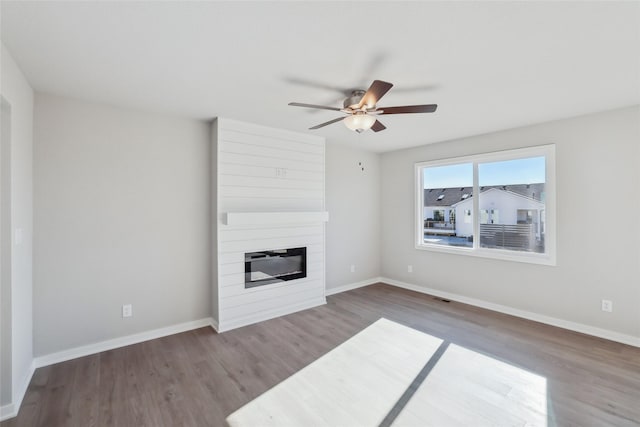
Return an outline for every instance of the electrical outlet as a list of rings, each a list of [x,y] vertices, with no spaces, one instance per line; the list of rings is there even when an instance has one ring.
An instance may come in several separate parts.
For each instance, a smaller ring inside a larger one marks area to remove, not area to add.
[[[601,305],[601,307],[602,311],[607,312],[612,312],[613,310],[613,304],[611,300],[602,300]]]
[[[132,316],[132,305],[130,304],[126,304],[122,306],[122,316],[123,318]]]
[[[350,268],[350,272],[353,273],[355,272],[355,265],[351,265]]]
[[[410,273],[414,272],[413,271],[413,267],[412,265],[408,265],[407,267],[407,271]]]

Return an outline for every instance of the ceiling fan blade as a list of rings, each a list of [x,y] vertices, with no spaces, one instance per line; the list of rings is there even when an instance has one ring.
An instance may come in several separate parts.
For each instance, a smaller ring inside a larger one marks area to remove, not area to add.
[[[291,102],[287,105],[292,106],[303,107],[307,108],[322,109],[334,111],[341,111],[341,109],[336,107],[332,107],[324,106],[309,104],[293,102]]]
[[[313,130],[318,129],[331,124],[335,123],[344,119],[344,117],[340,117],[329,121],[315,126],[308,129]]]
[[[393,114],[418,113],[430,113],[435,112],[437,108],[437,104],[430,104],[428,105],[401,106],[395,107],[386,107],[382,108],[383,112],[380,115]]]
[[[374,80],[369,88],[362,98],[359,104],[359,109],[365,105],[371,108],[376,105],[379,100],[393,87],[393,84],[386,82],[378,80]]]
[[[294,77],[285,77],[284,79],[286,82],[305,86],[339,93],[346,97],[351,95],[352,90],[330,85],[325,83],[306,79]]]
[[[386,129],[386,125],[385,127],[380,121],[376,120],[376,121],[371,128],[374,132],[378,132]]]

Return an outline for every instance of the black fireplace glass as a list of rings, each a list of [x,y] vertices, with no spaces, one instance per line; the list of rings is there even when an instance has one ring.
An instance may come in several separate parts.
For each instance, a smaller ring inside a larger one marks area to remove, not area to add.
[[[306,265],[306,247],[298,247],[300,248],[275,249],[249,253],[245,253],[245,288],[249,288],[303,278],[307,276]]]

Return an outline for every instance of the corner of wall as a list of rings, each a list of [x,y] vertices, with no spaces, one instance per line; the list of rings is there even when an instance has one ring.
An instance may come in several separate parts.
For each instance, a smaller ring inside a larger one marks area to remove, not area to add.
[[[218,147],[219,118],[214,118],[211,123],[210,128],[211,132],[210,139],[211,154],[210,169],[210,192],[211,202],[210,206],[211,230],[211,239],[210,243],[211,251],[211,277],[210,281],[211,289],[211,316],[214,322],[212,326],[217,332],[219,319],[219,305],[218,288],[217,284],[218,278],[218,229],[217,224],[212,221],[217,218],[218,206]]]
[[[10,255],[11,275],[9,279],[11,291],[10,312],[11,321],[10,326],[11,332],[10,349],[2,348],[2,359],[11,361],[11,392],[10,403],[0,408],[0,416],[14,416],[18,411],[33,372],[33,268],[33,135],[34,91],[5,46],[1,44],[1,84],[2,96],[10,105],[11,110],[10,125],[10,169],[11,181],[10,185],[11,211],[10,220],[11,251]]]
[[[363,283],[380,276],[381,246],[381,185],[380,154],[370,151],[349,147],[339,142],[326,144],[326,198],[330,219],[326,226],[327,252],[327,295]]]
[[[615,209],[621,212],[636,212],[640,204],[637,197],[630,197],[640,181],[637,165],[640,155],[637,142],[640,137],[640,106],[633,106],[528,126],[384,153],[381,160],[382,228],[382,276],[400,282],[416,284],[429,291],[447,293],[511,310],[531,317],[535,316],[593,334],[633,343],[632,337],[640,338],[640,288],[636,287],[640,253],[631,236],[640,236],[640,227],[637,222],[626,223],[621,232],[610,232],[607,223],[594,224],[592,217],[583,215],[593,205],[593,194],[607,194],[610,199],[619,201]],[[415,185],[414,165],[418,162],[550,144],[556,145],[557,243],[557,265],[553,267],[417,250],[414,245]],[[616,305],[614,313],[604,313],[599,309],[600,299],[612,299]],[[588,181],[590,192],[577,191]],[[407,265],[413,265],[413,272],[408,272]]]

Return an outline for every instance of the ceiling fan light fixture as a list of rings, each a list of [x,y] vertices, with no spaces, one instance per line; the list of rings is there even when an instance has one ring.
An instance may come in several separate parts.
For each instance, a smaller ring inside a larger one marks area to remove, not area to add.
[[[343,121],[346,127],[356,132],[360,133],[371,128],[377,120],[375,116],[370,115],[366,114],[352,114],[352,115],[345,117]]]

